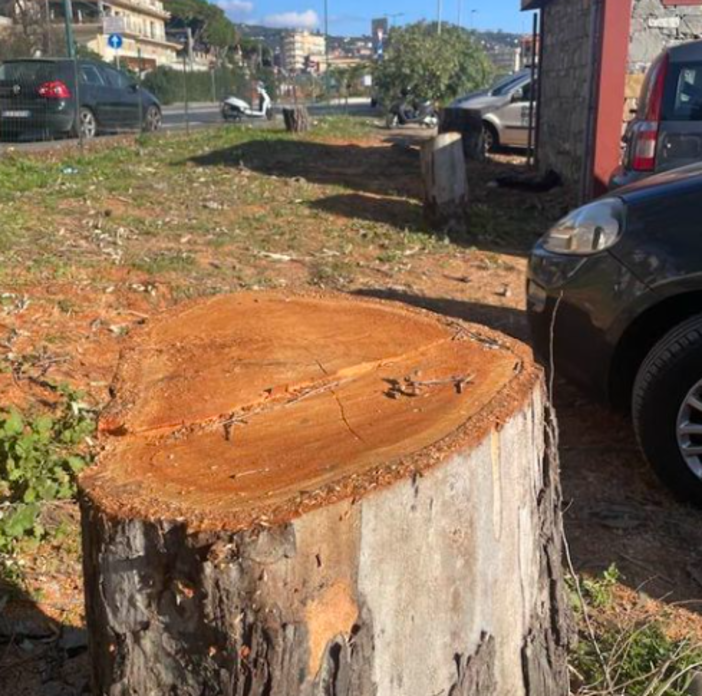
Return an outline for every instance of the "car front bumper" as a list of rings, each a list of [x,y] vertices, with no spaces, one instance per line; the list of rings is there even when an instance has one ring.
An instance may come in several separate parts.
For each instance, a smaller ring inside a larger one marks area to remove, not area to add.
[[[582,257],[554,254],[546,250],[540,244],[535,247],[530,258],[527,279],[527,310],[535,355],[545,364],[554,366],[556,372],[578,385],[598,400],[611,402],[611,372],[616,349],[623,325],[622,318],[635,301],[646,289],[614,255],[604,252],[591,256]]]

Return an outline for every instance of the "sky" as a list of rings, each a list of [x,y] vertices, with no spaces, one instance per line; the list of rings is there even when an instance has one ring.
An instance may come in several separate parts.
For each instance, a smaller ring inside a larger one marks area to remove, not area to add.
[[[385,15],[399,15],[391,18],[392,24],[403,24],[423,19],[436,20],[438,13],[438,2],[442,3],[442,18],[446,21],[457,23],[460,1],[462,5],[462,22],[464,26],[484,30],[499,30],[528,33],[532,29],[529,14],[519,12],[520,0],[328,0],[329,32],[334,35],[355,35],[370,34],[371,19]],[[283,28],[322,29],[324,20],[324,0],[211,0],[221,6],[234,21]]]

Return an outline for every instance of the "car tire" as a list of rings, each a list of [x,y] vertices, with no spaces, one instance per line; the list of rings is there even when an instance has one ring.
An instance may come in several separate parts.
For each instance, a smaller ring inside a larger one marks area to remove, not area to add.
[[[147,108],[144,118],[144,122],[142,128],[143,132],[152,133],[159,131],[162,126],[162,114],[161,110],[158,106],[152,105]]]
[[[78,114],[78,121],[74,128],[74,133],[75,137],[81,137],[86,140],[92,140],[98,135],[98,124],[94,113],[89,107],[80,107]]]
[[[483,124],[483,147],[486,154],[494,151],[499,148],[499,135],[493,126],[489,124]]]
[[[646,458],[661,479],[678,497],[702,508],[702,315],[697,315],[679,325],[656,344],[642,364],[635,381],[632,400],[632,417],[637,438]],[[687,455],[683,455],[683,448],[699,448],[699,455],[692,449]]]

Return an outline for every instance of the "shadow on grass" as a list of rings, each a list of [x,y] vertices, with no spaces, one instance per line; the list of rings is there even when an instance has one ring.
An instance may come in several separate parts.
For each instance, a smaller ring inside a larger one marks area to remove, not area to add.
[[[418,147],[427,135],[404,136],[393,134],[384,139],[392,145],[321,142],[303,139],[253,139],[232,146],[198,155],[188,161],[202,167],[242,167],[271,177],[286,178],[326,187],[342,187],[349,192],[322,191],[311,207],[334,215],[391,225],[399,229],[444,235],[444,230],[430,230],[423,220],[421,200],[423,196]],[[489,250],[525,254],[553,220],[558,218],[568,206],[559,201],[562,193],[534,194],[490,187],[489,183],[501,174],[520,172],[525,168],[521,161],[502,161],[491,159],[485,162],[468,162],[470,208],[466,232],[451,235],[451,240],[460,245]]]

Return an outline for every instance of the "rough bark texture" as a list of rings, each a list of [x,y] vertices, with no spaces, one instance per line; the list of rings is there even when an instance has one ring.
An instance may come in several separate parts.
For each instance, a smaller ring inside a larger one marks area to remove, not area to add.
[[[462,108],[447,108],[440,111],[439,133],[449,133],[453,132],[461,134],[464,154],[467,160],[485,161],[485,150],[483,136],[483,125],[481,111]]]
[[[246,527],[235,514],[229,527],[223,517],[188,519],[182,507],[166,507],[171,491],[164,471],[161,502],[147,507],[141,490],[156,462],[154,452],[170,444],[163,432],[111,435],[121,442],[107,446],[107,456],[81,480],[86,593],[96,696],[218,696],[566,696],[568,689],[565,658],[570,632],[562,584],[560,494],[542,380],[526,350],[510,339],[467,325],[436,319],[450,334],[446,350],[456,351],[476,374],[465,394],[440,386],[449,408],[481,402],[464,425],[421,452],[388,460],[368,474],[359,468],[355,475],[364,485],[349,496],[341,478],[329,488],[299,492],[311,498],[309,504],[264,510]],[[122,456],[135,446],[130,438],[150,438],[152,455],[144,474],[117,484]],[[371,423],[355,412],[348,385],[335,394],[346,424],[369,448],[374,441]],[[402,413],[407,399],[415,410],[428,409],[434,395],[382,395],[381,404]],[[315,386],[311,396],[285,406],[285,419],[296,419],[296,409],[311,409],[320,392]],[[222,467],[246,443],[244,431],[221,451]],[[416,318],[418,332],[430,314],[389,307],[385,319],[391,325],[394,312]],[[208,442],[201,432],[177,433],[178,448]],[[509,370],[486,392],[486,363],[497,374],[503,361]],[[159,415],[150,410],[115,431],[121,433]],[[338,343],[353,307],[340,305]],[[173,320],[197,331],[196,312]],[[306,304],[287,298],[286,310],[293,314]],[[289,352],[290,341],[276,325],[276,336]],[[200,476],[205,479],[213,461],[204,459]],[[220,312],[224,297],[204,306]],[[249,423],[278,414],[249,414]],[[140,409],[139,395],[131,395],[134,412]],[[411,436],[393,425],[396,439]],[[150,356],[154,350],[147,339],[141,348]],[[382,305],[353,299],[366,309]],[[318,316],[320,337],[329,331]],[[167,326],[159,325],[153,335],[165,335]],[[175,457],[169,467],[186,466]]]
[[[298,133],[310,131],[310,120],[308,110],[303,106],[296,106],[294,107],[287,107],[283,109],[283,114],[286,130],[289,132]]]
[[[463,152],[461,135],[457,133],[444,133],[424,143],[421,152],[421,164],[424,192],[424,209],[425,217],[431,226],[450,232],[464,232],[467,224],[468,190],[465,160]]]

